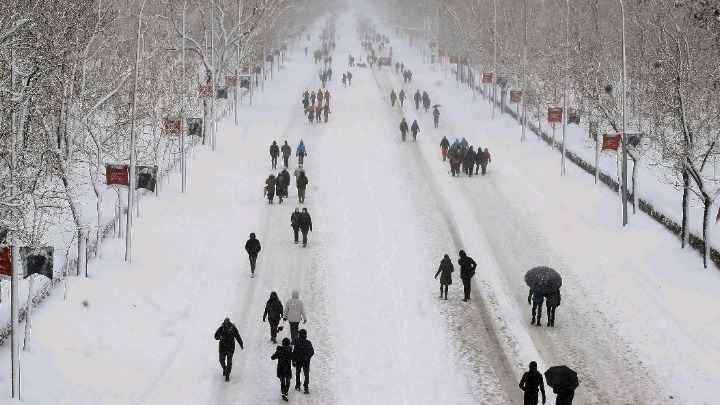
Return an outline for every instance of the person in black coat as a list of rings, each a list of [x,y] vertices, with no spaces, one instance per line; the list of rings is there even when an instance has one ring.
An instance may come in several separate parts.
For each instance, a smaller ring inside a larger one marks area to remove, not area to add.
[[[459,254],[460,258],[458,261],[460,268],[460,273],[461,279],[463,283],[464,293],[464,297],[463,301],[467,302],[470,298],[471,288],[471,279],[475,274],[475,270],[477,266],[476,262],[470,257],[466,255],[466,251],[460,249]]]
[[[464,158],[463,167],[463,171],[471,178],[473,174],[473,169],[475,165],[476,154],[471,145],[466,152]]]
[[[229,318],[225,318],[222,324],[215,333],[214,338],[219,341],[219,360],[223,370],[223,374],[228,382],[232,368],[232,359],[235,349],[235,339],[239,344],[242,351],[243,347],[243,342],[235,325],[230,322]]]
[[[414,95],[414,99],[416,107],[416,109],[419,109],[420,102],[422,99],[422,97],[419,90],[418,89]]]
[[[290,179],[290,175],[288,171],[286,166],[284,166],[282,171],[279,173],[278,178],[277,178],[280,183],[282,183],[284,192],[284,197],[288,197],[288,189],[291,181]]]
[[[440,274],[440,298],[443,299],[443,290],[444,292],[444,299],[447,300],[448,286],[452,284],[452,272],[454,272],[454,268],[448,254],[445,254],[435,275],[436,279]]]
[[[245,249],[248,254],[251,268],[251,277],[254,277],[254,272],[256,267],[256,263],[257,257],[261,249],[261,245],[259,241],[256,237],[255,233],[250,233],[249,238],[246,242]]]
[[[435,106],[433,111],[434,125],[435,128],[438,128],[440,112],[437,106]]]
[[[542,374],[537,369],[537,364],[534,360],[529,363],[529,371],[524,373],[521,379],[519,386],[524,392],[524,400],[523,405],[537,405],[538,401],[538,389],[542,392],[542,403],[545,404],[546,400],[543,378]]]
[[[279,200],[280,205],[283,201],[283,198],[287,196],[287,188],[288,188],[284,178],[282,172],[279,172],[276,178],[276,193],[279,199]],[[289,172],[288,175],[289,177]]]
[[[545,294],[547,313],[548,319],[547,326],[554,327],[555,314],[556,308],[560,305],[561,299],[560,291],[558,289],[557,291],[550,293]]]
[[[263,316],[263,323],[268,319],[270,327],[271,340],[273,343],[277,343],[276,340],[278,329],[279,322],[282,317],[284,309],[282,304],[278,297],[277,293],[273,291],[270,295],[270,297],[266,303],[265,310]]]
[[[275,140],[274,142],[273,140],[272,144],[269,149],[269,152],[271,156],[271,160],[272,168],[276,170],[277,163],[277,159],[280,153],[280,149]]]
[[[295,208],[295,210],[291,215],[291,226],[293,230],[294,234],[294,243],[297,244],[299,243],[300,219],[301,212],[300,212],[299,208]]]
[[[481,165],[483,158],[482,149],[483,151],[482,147],[479,146],[476,153],[475,158],[475,175],[478,175]]]
[[[275,193],[276,187],[276,182],[277,184],[276,177],[272,174],[270,174],[268,178],[267,178],[265,182],[266,186],[265,188],[268,201],[269,204],[272,204]]]
[[[307,208],[303,208],[299,218],[299,226],[303,236],[303,247],[306,247],[307,243],[307,235],[308,231],[312,231],[312,222],[311,217],[307,210]]]
[[[292,362],[293,356],[290,339],[284,338],[282,341],[282,345],[277,347],[275,352],[271,357],[272,360],[278,360],[277,367],[277,376],[280,380],[281,384],[281,394],[284,401],[288,402],[288,394],[291,378],[292,380]]]
[[[307,338],[307,331],[304,329],[299,330],[298,339],[296,340],[293,352],[293,362],[296,368],[296,382],[295,389],[299,391],[300,389],[300,374],[303,370],[304,378],[304,383],[303,385],[305,394],[309,394],[309,379],[310,361],[315,352],[311,342]]]
[[[399,126],[399,128],[401,132],[401,136],[403,143],[405,140],[406,134],[409,128],[405,118],[403,118]]]
[[[417,133],[420,132],[419,124],[418,124],[417,120],[414,120],[410,128],[410,129],[412,133],[414,143],[416,140]]]

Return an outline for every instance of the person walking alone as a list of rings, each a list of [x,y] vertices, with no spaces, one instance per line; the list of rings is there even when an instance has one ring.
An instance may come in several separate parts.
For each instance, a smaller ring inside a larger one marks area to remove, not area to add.
[[[470,257],[466,255],[466,251],[460,249],[459,253],[460,259],[457,261],[460,267],[461,277],[463,284],[464,293],[464,297],[463,301],[466,302],[470,299],[471,289],[471,279],[475,274],[475,270],[477,266],[476,262]]]
[[[394,90],[395,89],[392,89],[390,95],[391,106],[393,106],[394,107],[397,96]]]
[[[398,94],[398,99],[402,108],[404,101],[406,97],[406,95],[403,89],[402,88]]]
[[[286,140],[282,146],[281,147],[281,151],[283,159],[283,165],[285,168],[289,167],[289,157],[291,156],[292,150]]]
[[[309,181],[306,175],[304,170],[301,170],[298,175],[296,179],[296,185],[298,192],[299,203],[304,203],[306,194],[306,189]]]
[[[272,360],[277,360],[277,376],[280,380],[281,386],[281,395],[284,401],[288,402],[288,395],[290,383],[292,379],[292,349],[290,345],[290,341],[287,337],[282,340],[282,345],[277,347],[275,352],[271,357]]]
[[[445,254],[435,275],[436,280],[439,274],[440,276],[440,298],[443,299],[443,289],[444,291],[444,299],[447,300],[448,286],[452,284],[452,274],[454,271],[454,267],[450,258],[448,254]]]
[[[304,304],[299,298],[299,292],[295,289],[292,293],[292,298],[287,301],[285,307],[283,318],[285,321],[289,322],[290,326],[291,337],[293,344],[298,339],[298,330],[300,321],[303,321],[304,324],[307,323],[307,319],[304,308]]]
[[[249,238],[246,242],[245,249],[249,256],[250,265],[251,269],[251,278],[254,278],[254,273],[256,266],[257,257],[261,249],[261,245],[258,239],[256,239],[256,233],[250,233]]]
[[[410,128],[410,130],[412,133],[414,143],[416,140],[417,133],[420,132],[419,123],[418,125],[417,120],[414,120]]]
[[[302,140],[300,140],[300,142],[296,149],[296,155],[298,158],[298,165],[301,166],[303,165],[304,157],[307,156],[306,148]]]
[[[446,137],[444,135],[440,143],[441,151],[443,159],[443,161],[446,161],[447,157],[448,150],[450,146],[449,141]]]
[[[546,397],[543,378],[541,373],[537,369],[537,364],[534,360],[529,363],[529,371],[525,372],[522,377],[519,386],[524,392],[524,400],[523,405],[537,405],[538,401],[538,388],[542,394],[542,404],[546,404]]]
[[[271,339],[272,343],[277,343],[276,339],[278,331],[279,322],[282,317],[283,313],[283,306],[281,302],[278,297],[277,293],[273,291],[270,295],[270,298],[267,300],[263,317],[263,322],[268,321],[270,326],[270,331]]]
[[[437,106],[435,106],[433,110],[434,126],[436,128],[438,128],[440,112]]]
[[[230,322],[229,318],[225,318],[222,324],[215,332],[214,338],[219,341],[219,361],[222,367],[225,378],[225,381],[229,381],[232,368],[232,360],[235,349],[235,339],[239,344],[242,351],[243,347],[243,342],[235,325]]]
[[[305,394],[309,394],[309,383],[310,363],[311,359],[314,354],[314,349],[311,341],[307,339],[307,332],[305,329],[301,329],[298,334],[298,338],[294,345],[293,356],[293,361],[296,368],[296,381],[295,390],[300,391],[301,384],[300,383],[300,375],[302,370],[304,376],[304,381],[303,385]]]

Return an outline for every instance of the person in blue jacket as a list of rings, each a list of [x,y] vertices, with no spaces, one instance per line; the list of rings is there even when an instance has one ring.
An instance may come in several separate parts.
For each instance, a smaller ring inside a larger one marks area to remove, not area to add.
[[[456,138],[451,147],[452,148],[456,148],[460,149],[461,145],[461,144],[460,140]]]
[[[305,146],[302,140],[301,140],[296,150],[296,155],[298,158],[298,164],[301,165],[303,164],[304,157],[308,155],[307,154]]]
[[[531,324],[535,324],[536,320],[536,313],[537,315],[537,326],[540,326],[541,324],[542,307],[544,300],[544,294],[540,292],[530,289],[528,296],[528,304],[530,305],[532,300],[532,317]]]

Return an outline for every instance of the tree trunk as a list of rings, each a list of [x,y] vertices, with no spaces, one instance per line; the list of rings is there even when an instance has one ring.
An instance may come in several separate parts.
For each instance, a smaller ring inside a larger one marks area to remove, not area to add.
[[[681,229],[681,248],[685,248],[689,241],[689,203],[690,181],[689,175],[687,169],[684,169],[682,174],[683,180],[682,212]]]
[[[703,265],[707,269],[710,256],[709,226],[711,216],[712,200],[709,196],[704,193],[703,194],[704,213],[703,222]]]

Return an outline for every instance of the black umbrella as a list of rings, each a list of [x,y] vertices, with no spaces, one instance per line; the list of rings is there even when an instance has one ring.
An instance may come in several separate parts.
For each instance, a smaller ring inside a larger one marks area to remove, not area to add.
[[[578,377],[576,372],[565,365],[551,367],[544,373],[546,380],[548,386],[552,387],[555,393],[571,392],[575,390],[579,385]]]
[[[559,290],[562,285],[562,278],[558,272],[551,268],[544,266],[540,266],[530,269],[525,275],[525,283],[534,291],[545,293],[551,293]]]

